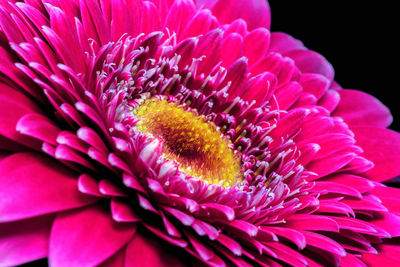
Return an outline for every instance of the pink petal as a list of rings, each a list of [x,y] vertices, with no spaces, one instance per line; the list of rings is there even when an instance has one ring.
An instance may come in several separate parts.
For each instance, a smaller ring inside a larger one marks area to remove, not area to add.
[[[330,80],[332,80],[334,76],[334,70],[331,64],[321,55],[311,50],[306,50],[301,49],[297,50],[294,50],[287,53],[284,55],[291,58],[296,62],[296,66],[304,73],[314,73],[321,74]]]
[[[301,76],[301,77],[299,82],[303,88],[303,91],[309,93],[313,94],[317,99],[320,99],[328,89],[330,84],[330,80],[323,76],[318,74],[306,73]]]
[[[133,209],[126,202],[115,199],[111,199],[111,211],[113,219],[118,222],[135,222],[143,220],[138,216],[138,215],[134,213]]]
[[[250,32],[245,36],[244,41],[244,55],[248,58],[249,62],[249,65],[251,65],[266,54],[269,46],[270,40],[270,33],[267,29],[263,28],[259,28]]]
[[[339,103],[340,103],[340,95],[336,90],[332,90],[330,88],[320,100],[319,98],[318,105],[323,107],[329,111],[330,112],[334,111]]]
[[[377,181],[384,181],[394,177],[400,174],[400,134],[396,132],[387,129],[367,127],[355,127],[351,130],[354,132],[357,143],[365,152],[361,155],[375,164],[374,168],[366,172],[365,175],[372,180]]]
[[[347,174],[337,174],[339,175],[332,176],[328,178],[328,180],[336,183],[340,183],[346,185],[355,189],[361,193],[369,192],[370,190],[374,188],[374,183],[365,178],[358,176]]]
[[[0,203],[0,221],[4,222],[22,219],[58,211],[84,206],[94,202],[98,199],[96,198],[81,194],[78,190],[77,178],[74,173],[59,164],[55,161],[39,154],[26,152],[15,154],[3,160],[0,165],[0,197],[2,201]]]
[[[216,240],[228,249],[235,255],[240,256],[242,255],[242,248],[240,244],[235,240],[221,233],[220,233],[217,239]]]
[[[208,32],[210,28],[214,24],[216,19],[215,18],[212,13],[208,10],[199,10],[188,23],[182,35],[182,39],[185,39],[191,37],[202,35]]]
[[[388,108],[382,104],[379,100],[374,97],[373,96],[363,92],[354,90],[342,90],[338,92],[341,100],[332,115],[341,117],[351,126],[365,126],[374,127],[385,128],[390,125],[393,119]]]
[[[400,235],[400,216],[398,216],[392,213],[386,212],[382,212],[374,218],[374,219],[371,223],[383,229],[388,232],[391,236],[392,237],[399,237]]]
[[[321,177],[334,173],[339,170],[352,160],[355,156],[355,154],[353,153],[345,153],[339,152],[337,153],[336,153],[320,159],[314,160],[306,166],[307,170],[315,173],[318,174],[318,177]]]
[[[346,253],[342,246],[337,243],[333,240],[323,235],[312,232],[306,231],[301,231],[302,232],[306,239],[307,245],[308,245],[324,250],[328,251],[328,252],[342,256],[342,257],[346,255]]]
[[[283,110],[288,110],[297,100],[300,96],[302,91],[302,87],[296,82],[290,82],[285,84],[284,84],[277,89],[275,95],[276,100],[278,105],[279,106],[275,107]]]
[[[264,228],[269,230],[276,234],[277,235],[287,239],[293,242],[299,249],[300,250],[304,249],[306,246],[306,240],[304,235],[299,231],[293,229],[282,227],[264,227]]]
[[[314,143],[319,145],[321,149],[317,152],[316,159],[322,158],[333,154],[346,148],[347,148],[355,143],[355,141],[352,137],[345,134],[337,133],[327,133],[329,134],[324,134],[313,137],[310,138],[305,140],[304,142],[309,143]]]
[[[382,202],[382,203],[390,212],[400,216],[400,204],[399,206],[400,200],[400,190],[399,188],[395,188],[383,186],[376,186],[375,188],[370,191],[370,193],[378,197]]]
[[[293,50],[304,49],[306,49],[305,48],[302,42],[285,33],[279,32],[275,32],[271,34],[271,38],[270,51],[278,52],[282,54]]]
[[[35,113],[39,112],[39,108],[31,100],[21,93],[17,91],[8,88],[3,85],[0,85],[0,135],[8,138],[14,141],[28,146],[34,148],[39,148],[38,143],[32,142],[32,139],[22,135],[16,130],[16,125],[19,119],[25,115],[31,113]]]
[[[76,210],[60,213],[55,220],[51,232],[49,250],[49,264],[52,266],[94,266],[102,262],[111,256],[128,243],[136,231],[136,224],[129,223],[118,223],[114,221],[108,213],[100,206],[95,205]]]
[[[251,30],[259,27],[270,28],[270,8],[267,1],[261,0],[248,0],[244,1],[226,0],[197,0],[197,6],[212,9],[213,14],[218,18],[220,22],[226,24],[230,23],[239,18],[244,19],[247,23],[249,30]]]
[[[99,267],[124,267],[125,265],[125,260],[126,248],[124,247],[121,249],[116,253],[98,266]]]
[[[310,191],[322,194],[332,193],[337,194],[348,196],[350,196],[361,199],[362,197],[359,191],[358,191],[349,185],[345,185],[338,183],[331,182],[325,181],[317,181],[314,186]]]
[[[169,252],[165,245],[162,246],[160,242],[154,238],[145,236],[141,233],[136,233],[131,241],[128,243],[126,251],[125,267],[148,267],[157,266],[161,267],[176,266],[183,266],[176,256]]]
[[[268,99],[268,95],[272,95],[275,90],[275,86],[277,81],[276,76],[268,72],[264,73],[251,78],[247,83],[244,91],[241,95],[242,99],[247,101],[250,103],[253,101],[257,101],[254,107],[258,107],[263,105],[266,100]]]
[[[205,244],[194,236],[190,234],[186,234],[187,237],[190,242],[198,254],[204,261],[208,261],[213,258],[215,254],[214,255],[213,249]]]
[[[98,189],[98,182],[95,178],[91,176],[86,174],[83,174],[79,176],[78,181],[78,190],[83,193],[99,197],[102,197]]]
[[[291,216],[286,219],[287,223],[285,225],[286,227],[296,229],[302,230],[325,231],[334,232],[338,232],[339,230],[338,224],[333,220],[325,216],[314,215],[302,214],[296,214]]]
[[[18,122],[16,126],[17,131],[21,133],[43,141],[53,145],[57,145],[56,139],[58,134],[61,130],[50,120],[46,117],[42,115],[38,114],[27,114],[22,117]]]
[[[219,61],[219,57],[222,44],[222,37],[223,33],[221,29],[215,29],[202,36],[199,37],[195,53],[194,58],[199,58],[206,55],[206,59],[199,63],[198,73],[209,73],[215,66]]]
[[[242,36],[236,33],[232,33],[224,37],[222,44],[221,53],[221,61],[223,62],[223,66],[229,67],[229,66],[239,58],[243,56],[243,40]]]
[[[164,24],[163,28],[167,28],[171,31],[175,32],[180,36],[187,24],[193,17],[195,14],[196,9],[192,1],[186,0],[180,0],[178,1],[174,1],[172,5],[169,10],[168,14],[165,20],[165,24]]]
[[[5,223],[0,223],[0,266],[14,266],[42,258],[47,257],[49,237],[51,227],[53,220],[53,216],[43,216],[15,222]]]
[[[343,266],[344,267],[366,267],[365,263],[362,262],[358,257],[353,255],[349,253],[347,253],[347,255],[343,258],[341,263]]]
[[[363,254],[362,259],[367,265],[372,267],[391,266],[400,266],[400,258],[399,260],[400,247],[399,245],[395,245],[383,244],[381,245],[380,245],[378,250],[378,254],[374,255],[375,254]]]

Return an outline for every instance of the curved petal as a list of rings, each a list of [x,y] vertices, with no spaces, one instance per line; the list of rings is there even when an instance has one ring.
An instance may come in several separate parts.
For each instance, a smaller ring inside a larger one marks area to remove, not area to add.
[[[77,180],[74,173],[49,158],[37,153],[18,153],[12,155],[0,162],[0,222],[4,222],[23,219],[53,212],[84,206],[94,202],[98,199],[81,194],[78,190]]]
[[[331,64],[327,60],[327,59],[320,54],[316,52],[309,50],[300,49],[296,50],[293,50],[283,55],[290,57],[296,62],[296,66],[304,73],[316,73],[321,74],[330,80],[333,80],[334,74],[334,70]]]
[[[153,238],[145,236],[141,233],[136,233],[132,240],[131,240],[127,246],[125,258],[125,267],[146,267],[157,266],[161,267],[174,266],[183,266],[176,256],[169,252],[165,247],[161,246],[160,242]]]
[[[388,108],[382,104],[379,100],[374,97],[373,96],[363,92],[355,90],[341,90],[337,92],[340,94],[340,101],[338,105],[334,111],[332,115],[341,117],[351,126],[366,126],[384,128],[388,127],[391,123],[393,119]]]
[[[400,174],[400,133],[386,129],[369,127],[353,127],[352,130],[354,132],[357,143],[364,151],[364,153],[360,155],[373,162],[375,166],[364,174],[373,181],[384,181],[394,177]]]
[[[270,51],[278,52],[282,54],[293,50],[302,49],[306,49],[301,41],[296,39],[293,37],[285,33],[281,32],[275,32],[271,34],[271,38]]]
[[[94,266],[102,262],[107,259],[128,243],[136,231],[136,224],[129,223],[117,223],[112,218],[101,206],[94,205],[77,210],[69,211],[59,214],[55,220],[51,231],[49,249],[49,262],[51,266]]]
[[[39,142],[32,142],[32,139],[22,135],[16,131],[16,125],[19,119],[25,115],[31,113],[36,113],[40,112],[40,110],[35,103],[23,94],[15,90],[10,89],[3,84],[0,84],[0,135],[12,140],[18,143],[23,144],[29,147],[37,149],[40,148]]]
[[[43,216],[15,222],[5,223],[0,223],[0,266],[14,266],[46,257],[48,253],[48,241],[51,227],[53,220],[53,216]]]
[[[386,245],[384,244],[379,246],[378,253],[377,255],[373,254],[365,254],[362,256],[362,260],[369,266],[373,267],[388,266],[399,266],[400,264],[400,260],[398,256],[400,252],[400,246],[396,245]]]
[[[270,20],[271,22],[270,8],[268,2],[265,0],[246,0],[241,1],[231,0],[196,0],[197,6],[200,7],[211,9],[214,15],[218,18],[221,23],[230,23],[239,18],[244,19],[247,23],[249,31],[250,30],[260,27],[270,29]]]
[[[126,247],[124,247],[121,249],[112,256],[105,261],[97,267],[124,267],[125,265],[125,261]]]

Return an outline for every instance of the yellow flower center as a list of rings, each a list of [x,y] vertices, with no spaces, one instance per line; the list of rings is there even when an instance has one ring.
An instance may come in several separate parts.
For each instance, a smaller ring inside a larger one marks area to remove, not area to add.
[[[194,177],[199,177],[209,183],[219,184],[225,187],[230,187],[241,180],[240,167],[240,160],[233,151],[231,142],[224,137],[213,123],[208,122],[204,116],[200,116],[178,104],[155,98],[151,98],[136,108],[133,112],[136,117],[141,120],[136,125],[141,132],[160,138],[164,141],[164,155],[167,159],[177,161],[181,170]]]

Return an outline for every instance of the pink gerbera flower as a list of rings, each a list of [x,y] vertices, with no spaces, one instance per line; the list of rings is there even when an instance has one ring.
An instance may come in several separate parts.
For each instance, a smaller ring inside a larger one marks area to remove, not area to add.
[[[12,266],[47,257],[51,266],[174,266],[199,263],[214,266],[281,266],[339,266],[398,265],[400,225],[399,189],[388,187],[380,183],[400,174],[400,134],[386,129],[392,120],[389,110],[375,98],[360,91],[343,89],[334,82],[334,69],[321,55],[308,49],[299,41],[283,33],[270,33],[269,5],[263,0],[234,1],[198,0],[116,0],[25,0],[0,3],[0,266]]]

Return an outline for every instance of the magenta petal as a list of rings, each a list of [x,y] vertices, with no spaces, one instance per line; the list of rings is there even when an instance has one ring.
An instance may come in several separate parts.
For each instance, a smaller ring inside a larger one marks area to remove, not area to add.
[[[268,49],[270,41],[270,32],[264,28],[259,28],[250,32],[245,36],[244,41],[244,55],[248,58],[249,62],[249,65],[251,65],[259,59],[265,55]]]
[[[126,248],[124,247],[121,249],[116,253],[98,266],[99,267],[124,267],[125,265],[125,260]]]
[[[318,99],[320,99],[324,94],[327,90],[329,88],[330,82],[327,78],[321,75],[317,74],[316,74],[307,73],[302,75],[300,79],[300,83],[303,88],[304,93],[305,92],[310,93],[316,97]]]
[[[289,228],[303,230],[324,231],[335,232],[339,232],[339,227],[337,223],[333,220],[325,216],[314,215],[302,214],[295,214],[286,219],[287,221],[288,222],[284,225]]]
[[[263,105],[265,100],[267,100],[267,95],[272,95],[273,91],[275,90],[276,78],[274,75],[268,72],[264,73],[250,79],[247,83],[245,90],[241,95],[242,99],[248,101],[250,104],[253,100],[256,102],[255,106],[257,107]]]
[[[307,169],[312,172],[318,174],[318,177],[323,177],[323,176],[331,174],[339,170],[352,160],[355,156],[355,154],[353,153],[343,153],[339,152],[317,160],[312,161],[307,165]]]
[[[304,49],[306,49],[305,48],[302,42],[285,33],[279,32],[275,32],[271,34],[271,38],[270,51],[278,52],[282,54],[293,50]]]
[[[329,111],[330,112],[331,112],[336,109],[337,106],[340,102],[340,93],[335,90],[329,89],[321,99],[319,99],[318,105],[323,107]]]
[[[261,0],[245,0],[241,1],[231,0],[196,0],[198,7],[203,7],[212,9],[213,14],[218,18],[220,22],[225,24],[230,23],[239,18],[244,19],[247,23],[249,30],[251,30],[259,27],[270,28],[270,8],[267,1]]]
[[[330,80],[332,80],[334,76],[334,70],[331,64],[321,55],[313,51],[300,49],[301,50],[294,50],[287,53],[284,55],[291,58],[296,62],[296,66],[304,73],[314,73],[321,74]]]
[[[400,258],[399,260],[400,246],[398,245],[389,245],[383,244],[379,246],[378,253],[377,255],[373,254],[365,254],[362,256],[362,260],[367,264],[367,266],[373,267],[390,266],[400,266]]]
[[[371,181],[365,178],[358,176],[347,174],[340,174],[338,175],[332,176],[328,178],[329,181],[346,185],[360,192],[361,193],[369,192],[370,190],[374,188],[374,183]]]
[[[304,249],[306,246],[306,240],[304,235],[300,232],[296,230],[284,227],[266,227],[266,228],[274,233],[279,236],[287,239],[293,242],[299,249],[300,250]]]
[[[147,237],[140,233],[136,233],[131,241],[128,243],[126,251],[125,267],[148,267],[157,266],[162,267],[177,266],[182,266],[181,262],[176,258],[173,254],[169,253],[165,246],[161,246],[160,242],[150,237]]]
[[[25,115],[21,118],[19,120],[16,126],[17,131],[22,134],[30,136],[53,145],[57,145],[56,139],[58,134],[61,130],[50,120],[46,117],[42,115],[33,113],[35,114],[29,114]]]
[[[222,44],[221,53],[220,57],[223,64],[223,65],[228,67],[239,58],[243,57],[243,40],[242,36],[236,33],[232,33],[224,37]]]
[[[332,253],[335,254],[342,256],[342,257],[346,255],[346,253],[342,246],[333,240],[323,235],[312,232],[306,231],[301,231],[306,238],[306,241],[308,245],[322,249]]]
[[[376,186],[376,187],[372,189],[370,193],[371,193],[379,198],[382,202],[382,203],[390,212],[400,216],[400,204],[399,206],[400,200],[400,190],[399,188],[395,188],[383,186]]]
[[[116,199],[112,199],[111,202],[111,213],[114,220],[118,222],[134,222],[141,221],[141,218],[137,215],[134,212],[130,206],[126,203],[122,201]]]
[[[38,107],[31,100],[21,93],[14,90],[7,89],[7,90],[3,88],[3,85],[0,85],[0,135],[10,139],[14,141],[28,146],[33,148],[37,148],[37,144],[32,142],[32,139],[24,136],[17,132],[16,127],[18,120],[23,116],[30,113],[35,113],[39,112]],[[7,94],[13,95],[12,97],[8,95]]]
[[[277,103],[279,109],[286,110],[294,104],[300,96],[302,91],[302,88],[299,83],[295,82],[288,82],[290,83],[286,83],[278,88],[276,91],[275,96]]]
[[[400,216],[387,212],[383,212],[378,215],[376,219],[374,219],[371,223],[383,229],[388,232],[391,236],[392,237],[399,237],[400,235]]]
[[[384,181],[394,177],[400,174],[400,134],[396,132],[387,129],[367,127],[356,127],[351,129],[354,132],[357,143],[364,151],[364,153],[360,155],[376,164],[373,168],[365,173],[366,176],[372,180],[377,181]]]
[[[53,216],[43,216],[34,218],[15,222],[5,223],[0,223],[0,266],[14,266],[46,257],[48,253],[48,241],[51,227],[53,220]]]
[[[3,160],[0,165],[0,221],[4,222],[22,219],[58,211],[79,207],[93,203],[97,199],[92,197],[81,194],[78,190],[77,178],[75,174],[51,159],[36,153],[17,153]]]
[[[115,222],[107,212],[102,207],[95,205],[76,210],[64,212],[58,215],[55,220],[51,232],[49,250],[49,262],[51,266],[94,266],[102,262],[111,256],[128,243],[136,231],[136,224],[120,223]]]
[[[363,92],[354,90],[341,90],[338,92],[341,100],[333,113],[333,116],[339,116],[343,118],[350,126],[367,126],[374,127],[385,128],[390,125],[393,119],[388,108],[382,104],[379,100],[372,96]]]

